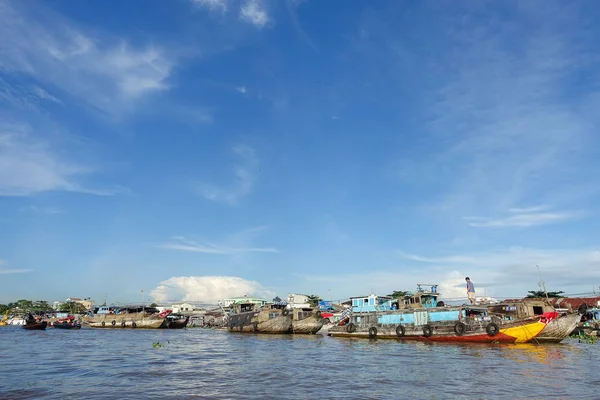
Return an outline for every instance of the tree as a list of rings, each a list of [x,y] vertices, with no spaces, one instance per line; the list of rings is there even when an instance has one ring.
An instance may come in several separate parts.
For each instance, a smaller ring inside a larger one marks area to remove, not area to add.
[[[87,310],[83,304],[75,302],[64,302],[66,303],[62,303],[59,307],[59,311],[63,312],[67,312],[73,314],[82,314],[86,312]]]
[[[317,295],[308,295],[307,298],[308,296],[309,305],[312,307],[317,307],[319,302],[321,301],[321,298]]]
[[[408,295],[409,293],[409,291],[400,291],[394,290],[393,293],[386,295],[389,297],[391,297],[395,299],[398,298],[402,298]]]
[[[535,291],[528,291],[527,299],[528,298],[545,298],[546,296],[546,292],[539,290]],[[554,291],[552,292],[547,292],[547,296],[551,298],[554,298],[567,297],[563,295],[564,291]]]
[[[11,309],[7,306],[9,305],[1,304],[0,305],[0,314],[3,314],[4,314],[6,310],[10,310]],[[1,315],[0,316],[1,318]]]
[[[153,303],[150,304],[149,307],[158,307],[158,304],[153,302]]]

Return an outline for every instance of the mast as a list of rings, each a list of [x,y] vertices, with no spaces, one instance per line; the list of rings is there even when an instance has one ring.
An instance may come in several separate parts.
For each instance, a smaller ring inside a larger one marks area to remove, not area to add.
[[[545,284],[545,283],[543,280],[541,272],[539,265],[536,264],[540,278],[539,286],[542,288],[545,294],[548,305],[549,303],[549,299]]]

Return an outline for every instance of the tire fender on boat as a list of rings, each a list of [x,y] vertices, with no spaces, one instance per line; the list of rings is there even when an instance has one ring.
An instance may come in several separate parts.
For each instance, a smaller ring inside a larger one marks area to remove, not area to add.
[[[578,313],[583,315],[584,314],[587,312],[588,306],[586,303],[584,303],[580,305],[577,311],[578,311]]]
[[[465,324],[461,322],[457,322],[454,326],[454,331],[457,336],[463,336],[466,330],[466,326]]]
[[[346,331],[349,333],[354,333],[356,330],[356,325],[352,323],[349,323],[346,327]]]
[[[402,325],[398,325],[396,328],[396,335],[399,337],[403,337],[405,334],[405,329]]]
[[[283,315],[281,316],[288,316],[289,314],[289,310],[285,309],[284,309],[281,314]]]
[[[112,320],[111,325],[114,326],[116,325],[116,320]]]
[[[433,329],[430,325],[427,325],[423,326],[423,336],[427,337],[431,337],[433,334]]]
[[[314,314],[314,317],[318,319],[322,318],[322,314],[321,311],[317,310]]]
[[[499,332],[499,327],[496,323],[492,322],[486,326],[486,331],[489,336],[496,336]]]
[[[133,321],[131,327],[134,328],[138,327],[136,326],[138,325],[134,322]]]
[[[377,328],[375,327],[370,327],[369,330],[369,337],[371,338],[375,338],[377,335]]]
[[[122,321],[121,326],[124,327],[126,326],[126,322],[124,321]]]
[[[105,322],[103,321],[101,324],[102,328],[103,327],[105,326]]]

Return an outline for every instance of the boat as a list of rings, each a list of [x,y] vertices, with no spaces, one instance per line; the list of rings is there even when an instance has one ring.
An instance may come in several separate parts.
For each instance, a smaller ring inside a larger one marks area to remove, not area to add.
[[[232,305],[231,313],[227,317],[226,327],[229,332],[259,333],[282,334],[290,333],[292,328],[292,318],[290,310],[286,309],[284,305],[274,304],[269,304],[262,306],[250,303],[237,303]]]
[[[164,322],[162,327],[164,328],[171,329],[183,329],[187,326],[190,319],[189,315],[184,317],[183,316],[177,315],[170,315],[168,316],[167,316]]]
[[[397,299],[384,296],[369,295],[351,298],[352,308],[345,311],[339,324],[328,329],[328,336],[379,338],[441,342],[519,343],[525,343],[534,339],[547,326],[548,320],[541,315],[516,319],[503,318],[498,315],[491,315],[487,307],[483,305],[448,306],[438,299],[441,295],[437,289],[437,285],[418,284],[416,292]]]
[[[8,324],[8,317],[9,311],[8,308],[5,312],[4,316],[3,317],[1,321],[0,319],[0,326],[7,326]]]
[[[54,322],[52,325],[54,328],[61,329],[72,330],[81,329],[81,325],[80,323],[76,321],[74,316],[68,316],[68,317],[60,319]]]
[[[325,323],[325,318],[323,318],[321,311],[310,308],[294,308],[291,310],[292,320],[292,324],[291,333],[296,334],[315,334],[322,328]]]
[[[136,306],[126,307],[100,306],[93,316],[87,320],[87,324],[92,328],[117,329],[159,329],[163,324],[167,314],[159,314],[157,309],[153,307]]]
[[[545,328],[532,340],[536,343],[559,343],[570,335],[577,326],[581,318],[580,311],[576,312],[572,312],[562,309],[557,309],[546,301],[540,300],[524,300],[522,301],[505,301],[487,306],[489,314],[505,320],[516,320],[531,317],[539,316],[546,324]]]
[[[413,340],[432,342],[467,342],[490,343],[527,343],[536,337],[547,326],[541,317],[505,321],[489,316],[486,307],[464,305],[459,307],[432,308],[417,310],[394,310],[374,312],[353,313],[347,324],[331,327],[328,332],[328,336]]]
[[[38,322],[27,323],[24,325],[22,325],[24,330],[45,330],[48,324],[47,321],[42,321]]]

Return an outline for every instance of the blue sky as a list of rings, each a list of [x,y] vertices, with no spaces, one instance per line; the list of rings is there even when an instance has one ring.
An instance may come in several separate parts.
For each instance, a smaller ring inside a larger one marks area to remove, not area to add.
[[[463,296],[464,276],[470,275],[481,295],[518,296],[538,287],[537,264],[549,289],[579,294],[600,286],[599,185],[600,32],[593,17],[600,9],[596,2],[395,2],[182,0],[134,2],[0,1],[0,194],[0,302],[32,297],[55,300],[76,296],[112,301],[181,300],[214,301],[221,297],[245,294],[286,296],[289,292],[314,293],[334,299],[415,287],[420,282],[440,283],[446,296]]]

